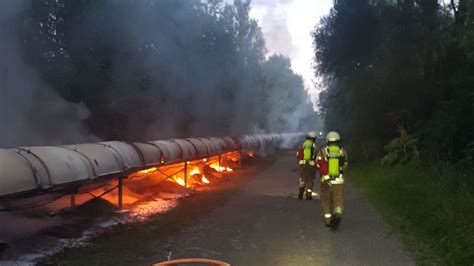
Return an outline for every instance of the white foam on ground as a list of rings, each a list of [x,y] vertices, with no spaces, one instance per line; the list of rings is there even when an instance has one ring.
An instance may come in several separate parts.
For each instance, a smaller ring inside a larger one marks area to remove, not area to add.
[[[112,217],[108,217],[104,219],[97,219],[91,227],[82,232],[81,237],[72,239],[57,238],[49,236],[40,237],[34,242],[42,241],[45,243],[34,243],[39,247],[30,247],[32,250],[24,251],[23,255],[19,250],[20,255],[15,258],[11,258],[8,260],[0,260],[0,265],[25,266],[34,265],[41,259],[61,252],[67,249],[81,247],[89,244],[91,240],[101,235],[104,231],[109,230],[115,226],[122,224],[130,224],[143,222],[156,215],[165,213],[178,205],[178,200],[191,194],[189,193],[182,194],[164,193],[160,193],[148,201],[143,201],[131,205],[129,209],[121,215]]]

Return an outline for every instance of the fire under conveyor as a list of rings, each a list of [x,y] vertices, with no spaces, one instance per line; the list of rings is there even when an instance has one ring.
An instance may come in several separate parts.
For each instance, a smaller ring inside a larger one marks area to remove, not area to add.
[[[123,142],[117,141],[59,146],[45,146],[23,147],[0,149],[0,211],[16,210],[19,201],[28,206],[28,199],[31,206],[38,206],[36,198],[46,195],[56,194],[62,196],[71,194],[71,204],[74,205],[75,194],[94,190],[104,183],[111,180],[117,180],[117,185],[112,189],[118,189],[118,208],[122,209],[122,193],[123,179],[133,174],[150,169],[158,169],[176,164],[185,166],[178,171],[184,171],[184,184],[186,188],[188,163],[194,161],[217,157],[220,165],[221,157],[226,154],[238,153],[240,159],[242,155],[254,153],[269,153],[283,143],[294,143],[303,139],[303,134],[297,133],[246,135],[238,137],[218,137],[163,140],[144,142]],[[173,174],[163,174],[169,177]]]

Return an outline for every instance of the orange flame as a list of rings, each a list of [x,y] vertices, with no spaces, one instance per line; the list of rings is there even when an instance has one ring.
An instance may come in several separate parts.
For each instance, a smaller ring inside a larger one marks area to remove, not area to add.
[[[172,177],[173,181],[182,186],[186,186],[184,179],[179,177],[174,176]]]
[[[214,163],[210,165],[209,166],[218,172],[233,172],[233,169],[229,167],[219,166],[219,164],[218,163]]]
[[[192,177],[197,176],[194,178],[198,178],[200,177],[195,175],[200,175],[201,181],[201,182],[205,184],[209,184],[210,182],[201,172],[199,168],[195,168],[193,169],[189,172],[189,176]]]
[[[138,173],[142,175],[145,175],[152,172],[154,172],[158,169],[155,167],[153,167],[151,168],[139,171]]]
[[[185,181],[183,179],[179,178],[178,177],[177,182],[178,184],[182,186],[185,186]]]
[[[199,169],[197,168],[194,169],[189,172],[189,176],[198,175],[196,174],[201,174]]]

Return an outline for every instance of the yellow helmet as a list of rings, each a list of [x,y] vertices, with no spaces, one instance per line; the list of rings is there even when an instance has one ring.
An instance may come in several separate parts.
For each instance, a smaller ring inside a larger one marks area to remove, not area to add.
[[[316,138],[316,132],[312,131],[311,131],[307,133],[307,137],[310,138]]]
[[[326,137],[326,142],[335,142],[340,140],[341,139],[339,134],[337,132],[333,131],[332,131],[328,133]]]

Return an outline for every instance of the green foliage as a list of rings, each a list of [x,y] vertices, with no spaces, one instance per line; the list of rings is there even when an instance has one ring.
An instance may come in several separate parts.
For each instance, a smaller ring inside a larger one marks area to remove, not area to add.
[[[401,136],[390,141],[385,147],[386,154],[381,161],[382,165],[393,165],[397,163],[403,163],[407,162],[411,160],[419,160],[419,155],[417,145],[418,140],[410,135],[405,134]]]
[[[315,70],[324,80],[325,89],[319,99],[321,114],[324,116],[327,128],[341,131],[349,146],[365,151],[365,157],[377,156],[382,150],[385,144],[396,137],[397,130],[403,125],[407,130],[417,135],[420,152],[432,155],[436,158],[455,162],[460,160],[469,153],[467,145],[474,137],[474,80],[473,76],[474,70],[474,3],[465,0],[455,1],[455,5],[440,5],[441,1],[434,0],[418,1],[399,1],[339,0],[328,15],[320,20],[320,24],[315,28],[314,37],[316,61]],[[400,147],[408,140],[398,139],[387,145],[388,152],[385,162],[392,163],[401,159]]]
[[[412,163],[390,167],[383,167],[377,162],[353,165],[351,169],[351,178],[361,190],[363,195],[371,201],[382,215],[393,231],[400,235],[404,243],[416,258],[418,265],[471,265],[474,260],[474,227],[472,222],[474,218],[474,192],[463,186],[455,188],[450,187],[451,179],[439,175],[440,171],[436,169],[428,169],[416,163]],[[445,174],[451,176],[457,176],[458,172],[451,170]]]
[[[356,150],[366,158],[377,157],[385,147],[386,154],[381,163],[388,165],[406,162],[386,169],[377,163],[356,166],[351,169],[351,176],[396,231],[400,232],[404,241],[417,257],[421,265],[471,265],[474,260],[474,229],[472,225],[474,200],[472,192],[472,168],[474,127],[474,2],[466,0],[451,1],[425,0],[390,1],[386,0],[338,0],[328,16],[322,18],[314,33],[316,64],[315,70],[324,79],[325,91],[321,93],[319,101],[327,128],[339,130],[352,150]],[[417,161],[420,156],[436,163],[436,169],[426,170]]]

